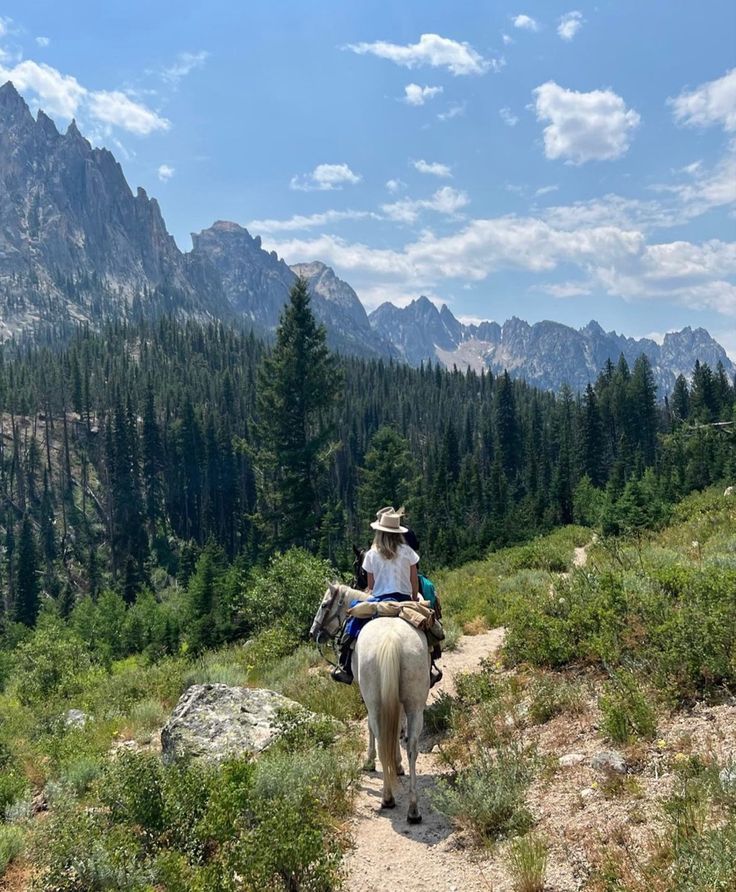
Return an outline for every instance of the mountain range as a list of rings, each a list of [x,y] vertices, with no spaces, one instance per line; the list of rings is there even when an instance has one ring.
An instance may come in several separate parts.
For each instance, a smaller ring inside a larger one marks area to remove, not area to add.
[[[242,321],[263,335],[273,331],[297,275],[308,280],[315,315],[325,325],[330,345],[344,354],[398,360],[414,365],[438,361],[449,367],[504,370],[544,388],[558,389],[564,382],[579,390],[594,378],[608,358],[615,362],[622,353],[631,364],[642,352],[649,357],[661,392],[669,392],[678,373],[690,374],[697,358],[715,367],[719,361],[732,377],[736,369],[721,346],[702,328],[665,334],[663,344],[605,332],[594,320],[580,331],[549,320],[531,325],[515,318],[503,323],[462,324],[449,310],[422,297],[401,308],[385,302],[368,316],[354,289],[318,259],[289,266],[238,223],[221,221],[192,236],[192,251],[182,252],[167,230],[157,201],[140,188],[133,194],[117,161],[107,149],[92,147],[73,121],[63,134],[42,110],[34,115],[10,81],[0,88],[0,339],[83,321],[96,326],[109,319],[149,317],[167,313],[203,320]]]

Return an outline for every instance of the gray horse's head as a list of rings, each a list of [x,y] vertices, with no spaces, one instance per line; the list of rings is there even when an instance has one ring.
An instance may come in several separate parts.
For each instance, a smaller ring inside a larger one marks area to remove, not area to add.
[[[342,619],[340,615],[340,609],[344,600],[340,592],[341,586],[337,583],[330,583],[323,597],[310,629],[310,637],[316,640],[318,635],[322,633],[332,638],[336,636],[342,623]]]

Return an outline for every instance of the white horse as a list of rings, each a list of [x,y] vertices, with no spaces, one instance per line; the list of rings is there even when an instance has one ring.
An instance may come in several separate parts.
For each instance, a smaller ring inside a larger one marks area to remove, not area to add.
[[[375,770],[376,744],[383,769],[382,808],[395,808],[393,790],[397,776],[403,774],[399,739],[402,707],[406,716],[406,746],[410,772],[408,822],[414,824],[421,822],[421,815],[418,809],[416,786],[416,765],[419,738],[423,725],[423,715],[430,689],[430,656],[425,634],[398,617],[379,617],[370,621],[361,631],[352,655],[352,669],[368,712],[369,746],[365,770]],[[334,638],[341,628],[351,601],[367,599],[371,594],[333,583],[328,587],[315,617],[310,633],[318,642],[323,636]]]

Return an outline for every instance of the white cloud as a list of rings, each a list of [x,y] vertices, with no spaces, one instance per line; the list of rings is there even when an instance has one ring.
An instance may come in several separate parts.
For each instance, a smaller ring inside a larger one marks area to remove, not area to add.
[[[260,233],[266,233],[303,230],[326,225],[347,220],[374,219],[382,219],[376,212],[348,210],[343,211],[337,210],[330,210],[310,215],[295,215],[285,220],[269,219],[253,220],[247,224],[247,228],[253,232]]]
[[[464,115],[466,108],[466,102],[456,103],[452,105],[444,112],[438,113],[437,118],[441,121],[451,120],[457,117]]]
[[[694,90],[682,93],[674,99],[667,100],[673,108],[675,119],[683,125],[704,127],[719,123],[727,132],[736,132],[736,68],[733,68],[720,78],[702,84]]]
[[[535,197],[538,197],[558,191],[559,187],[558,185],[550,185],[538,188],[534,193]]]
[[[492,62],[483,58],[469,43],[456,41],[436,34],[421,34],[419,41],[414,44],[401,45],[383,41],[368,43],[349,44],[347,48],[360,55],[369,54],[389,60],[404,67],[413,68],[425,65],[438,68],[446,68],[454,75],[476,75],[483,74],[492,67]]]
[[[35,39],[36,44],[41,48],[45,48],[49,46],[51,42],[50,38],[46,36],[37,36]]]
[[[560,38],[566,41],[571,41],[583,25],[584,19],[582,15],[579,11],[572,11],[565,14],[560,18],[557,29],[557,33]]]
[[[74,116],[88,91],[73,76],[65,75],[48,65],[30,60],[25,60],[11,68],[0,67],[0,81],[11,80],[20,92],[30,92],[40,103],[49,114],[70,118]]]
[[[92,117],[101,123],[119,127],[137,135],[145,136],[155,131],[161,130],[165,131],[170,128],[170,122],[144,105],[133,100],[124,93],[117,91],[97,91],[89,95],[89,110]]]
[[[202,50],[197,52],[189,52],[185,51],[178,54],[173,64],[165,68],[161,71],[161,75],[164,80],[176,86],[182,79],[194,70],[203,66],[209,56],[208,52]]]
[[[507,107],[499,109],[499,114],[501,118],[506,125],[510,127],[515,127],[519,120],[518,116],[512,113],[511,109]]]
[[[569,90],[561,87],[552,80],[534,89],[537,120],[550,122],[544,129],[545,156],[549,159],[564,159],[574,164],[580,164],[593,160],[613,160],[625,154],[629,147],[633,132],[640,122],[640,116],[635,110],[627,108],[623,99],[611,90],[596,90],[586,93]]]
[[[390,193],[394,194],[400,191],[406,187],[406,184],[399,179],[394,178],[387,180],[385,186]]]
[[[415,169],[419,172],[423,174],[433,175],[442,178],[452,178],[451,168],[449,166],[439,162],[428,162],[422,159],[411,161]]]
[[[312,172],[304,175],[295,175],[290,182],[290,189],[301,191],[329,191],[341,189],[344,184],[356,184],[361,181],[362,177],[352,171],[346,163],[334,164],[324,163],[316,166]]]
[[[95,122],[110,126],[116,126],[138,135],[147,135],[157,130],[168,130],[171,123],[143,104],[135,101],[124,93],[117,91],[91,91],[79,83],[75,77],[63,74],[51,66],[31,60],[25,60],[10,68],[0,65],[0,80],[11,80],[20,92],[30,94],[32,103],[43,108],[49,114],[69,119],[81,112],[87,115]]]
[[[158,177],[162,182],[166,182],[173,177],[175,172],[175,168],[167,164],[164,163],[158,166],[157,173]]]
[[[515,28],[537,32],[539,29],[539,24],[534,18],[526,14],[518,14],[513,19],[513,24]]]
[[[448,216],[454,216],[463,208],[469,204],[469,199],[466,193],[456,190],[448,185],[437,190],[430,199],[418,200],[406,199],[396,202],[382,205],[381,209],[388,218],[395,221],[405,223],[414,223],[418,218],[420,213],[425,210],[429,210]]]
[[[4,37],[9,33],[11,24],[12,24],[12,19],[0,16],[0,37]]]
[[[506,33],[502,33],[502,40],[504,44],[505,45],[509,45],[513,43],[514,42],[512,37]]]
[[[410,83],[405,88],[405,95],[402,100],[408,104],[414,106],[422,106],[429,100],[442,93],[444,89],[440,86],[421,86],[414,83]]]

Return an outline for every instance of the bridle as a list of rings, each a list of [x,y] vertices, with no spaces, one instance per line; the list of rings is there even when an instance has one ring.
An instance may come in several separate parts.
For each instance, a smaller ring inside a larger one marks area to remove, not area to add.
[[[328,589],[330,597],[325,596],[315,616],[310,632],[310,636],[315,642],[322,657],[331,665],[336,665],[336,660],[329,657],[325,652],[324,648],[329,645],[334,653],[334,647],[333,643],[339,634],[342,625],[339,621],[339,617],[345,602],[347,594],[346,587],[338,584],[331,584]],[[332,619],[337,620],[337,624],[333,625]]]

